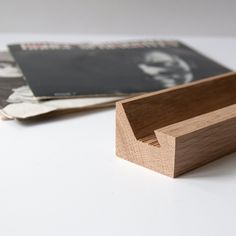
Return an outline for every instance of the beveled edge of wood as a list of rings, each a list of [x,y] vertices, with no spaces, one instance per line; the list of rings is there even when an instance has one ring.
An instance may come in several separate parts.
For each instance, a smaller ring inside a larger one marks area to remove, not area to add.
[[[233,104],[217,110],[210,112],[185,120],[172,124],[156,130],[153,132],[158,133],[163,133],[170,136],[177,138],[187,135],[191,133],[199,131],[214,125],[219,124],[226,121],[236,117],[236,104]]]

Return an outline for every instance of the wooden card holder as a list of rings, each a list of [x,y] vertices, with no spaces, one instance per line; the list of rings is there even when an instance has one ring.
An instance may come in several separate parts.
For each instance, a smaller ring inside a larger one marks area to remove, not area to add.
[[[171,177],[175,177],[223,156],[236,151],[236,73],[228,73],[223,75],[214,77],[169,89],[164,90],[120,101],[116,106],[116,153],[120,157]]]

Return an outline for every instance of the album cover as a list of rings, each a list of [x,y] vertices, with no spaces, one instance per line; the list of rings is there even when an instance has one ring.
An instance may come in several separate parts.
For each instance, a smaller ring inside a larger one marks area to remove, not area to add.
[[[14,61],[10,56],[8,52],[0,52],[0,119],[25,119],[43,115],[51,113],[60,112],[64,111],[64,113],[70,111],[82,111],[97,108],[101,108],[110,106],[114,106],[115,102],[123,98],[124,97],[97,97],[81,98],[59,99],[47,100],[39,101],[33,94],[30,88],[26,83],[21,73],[17,67]]]
[[[10,51],[15,59],[32,91],[36,97],[44,98],[51,97],[86,96],[115,96],[155,91],[163,89],[228,72],[231,70],[196,51],[182,43],[177,41],[165,41],[149,40],[151,41],[114,42],[98,44],[68,44],[46,43],[29,43],[9,45]]]
[[[27,85],[26,84],[14,61],[10,56],[10,54],[4,51],[5,52],[0,52],[0,109],[4,108],[6,106],[10,103],[8,100],[9,96],[13,93],[14,89],[18,88],[22,86]]]

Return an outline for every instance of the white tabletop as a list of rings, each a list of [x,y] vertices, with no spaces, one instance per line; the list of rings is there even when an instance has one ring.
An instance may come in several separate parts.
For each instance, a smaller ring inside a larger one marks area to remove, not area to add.
[[[183,236],[236,235],[235,217],[236,207],[236,153],[221,159],[184,175],[176,179],[172,179],[115,157],[115,109],[108,109],[97,112],[85,112],[36,122],[0,121],[0,142],[1,146],[0,159],[0,236],[62,236],[66,235],[71,236],[78,235],[83,236],[92,235],[111,236],[168,235]],[[218,61],[236,70],[236,38],[197,38],[175,37],[180,39]],[[7,43],[13,42],[50,40],[55,41],[79,41],[87,39],[98,40],[123,38],[117,37],[26,35],[1,35],[0,40],[0,49],[4,48]]]

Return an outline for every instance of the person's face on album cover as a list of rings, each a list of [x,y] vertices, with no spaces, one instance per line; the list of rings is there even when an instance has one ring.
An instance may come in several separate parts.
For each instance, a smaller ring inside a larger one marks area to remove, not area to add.
[[[182,59],[175,55],[171,55],[163,52],[157,51],[150,51],[152,52],[147,52],[144,56],[144,61],[137,66],[144,72],[144,73],[148,75],[155,81],[157,81],[161,83],[163,87],[167,88],[182,84],[189,82],[193,80],[193,74],[192,74],[190,66]]]

